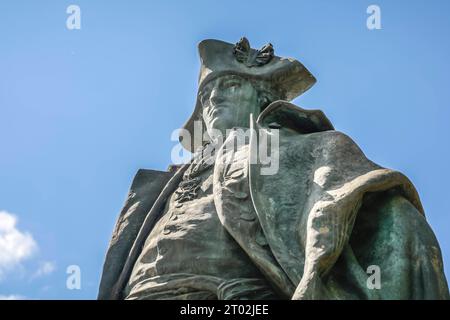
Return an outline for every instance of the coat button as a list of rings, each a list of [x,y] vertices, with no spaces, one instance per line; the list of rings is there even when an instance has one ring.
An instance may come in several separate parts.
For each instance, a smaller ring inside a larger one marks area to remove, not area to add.
[[[268,244],[267,240],[261,229],[260,228],[256,234],[256,243],[260,245],[261,246],[267,246]]]
[[[242,214],[241,212],[240,218],[246,221],[254,221],[256,219],[256,215],[252,212],[243,212]]]
[[[234,192],[233,194],[235,198],[239,199],[243,199],[241,200],[248,198],[248,193],[244,192],[237,191],[239,192]]]

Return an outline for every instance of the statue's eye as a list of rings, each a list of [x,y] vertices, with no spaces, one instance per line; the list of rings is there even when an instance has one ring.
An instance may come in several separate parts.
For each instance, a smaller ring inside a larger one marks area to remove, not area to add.
[[[225,83],[224,83],[223,87],[224,89],[233,88],[233,87],[236,88],[240,87],[240,82],[234,80],[230,80],[232,81],[229,81]]]

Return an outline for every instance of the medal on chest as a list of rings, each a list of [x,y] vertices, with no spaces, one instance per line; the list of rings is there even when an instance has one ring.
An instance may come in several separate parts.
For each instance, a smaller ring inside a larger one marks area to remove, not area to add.
[[[175,192],[176,195],[174,200],[177,202],[176,206],[177,208],[182,206],[184,202],[190,201],[195,199],[198,197],[202,182],[203,182],[202,175],[206,171],[214,166],[215,155],[214,148],[211,144],[208,143],[195,153],[191,164],[184,174],[183,179],[180,183],[177,190]]]

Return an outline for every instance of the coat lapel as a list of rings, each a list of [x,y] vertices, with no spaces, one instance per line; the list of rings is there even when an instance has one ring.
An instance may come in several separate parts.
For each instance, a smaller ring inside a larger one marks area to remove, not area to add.
[[[289,299],[296,288],[288,278],[275,259],[263,233],[250,196],[250,192],[248,180],[249,168],[249,145],[242,146],[237,150],[227,147],[233,145],[233,140],[237,137],[232,132],[218,153],[214,170],[214,199],[218,216],[222,224],[229,233],[242,248],[259,269],[264,276],[269,280],[280,295]]]

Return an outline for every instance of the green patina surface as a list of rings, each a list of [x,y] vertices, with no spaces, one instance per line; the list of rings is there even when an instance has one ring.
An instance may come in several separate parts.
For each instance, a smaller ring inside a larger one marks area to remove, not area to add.
[[[163,172],[141,169],[133,182],[128,199],[119,217],[106,258],[99,294],[100,299],[407,299],[448,299],[449,295],[439,245],[427,221],[416,189],[404,174],[383,167],[370,161],[349,137],[333,128],[331,123],[320,110],[304,110],[288,102],[314,85],[315,79],[299,61],[275,56],[272,44],[255,51],[244,37],[235,45],[216,40],[206,40],[200,43],[201,68],[197,103],[193,114],[183,128],[194,134],[195,120],[205,129],[208,142],[184,138],[180,141],[186,149],[196,152],[192,163]],[[268,174],[267,164],[252,161],[262,136],[273,137],[276,128],[278,144],[270,144],[269,151],[275,171]],[[240,139],[239,132],[254,128],[237,148],[225,148]]]

